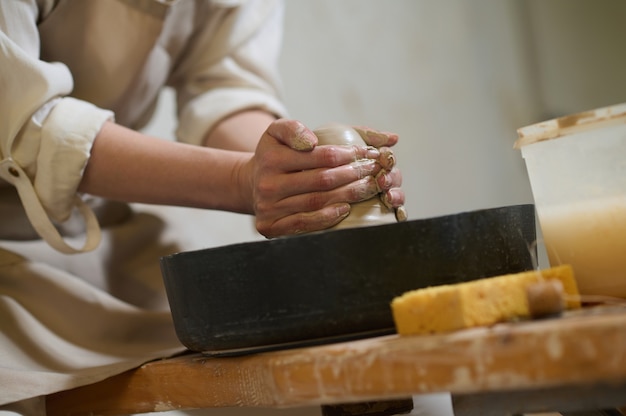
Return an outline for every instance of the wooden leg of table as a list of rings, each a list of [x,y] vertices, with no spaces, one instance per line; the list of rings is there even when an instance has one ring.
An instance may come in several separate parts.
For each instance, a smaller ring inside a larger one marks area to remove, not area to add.
[[[331,405],[322,405],[322,416],[391,416],[409,413],[413,410],[413,402],[412,398],[404,399],[355,403]]]

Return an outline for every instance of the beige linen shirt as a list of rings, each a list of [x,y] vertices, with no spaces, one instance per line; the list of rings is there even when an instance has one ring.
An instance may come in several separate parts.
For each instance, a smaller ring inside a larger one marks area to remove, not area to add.
[[[59,251],[70,252],[94,249],[99,241],[97,220],[76,191],[89,156],[92,142],[106,120],[115,119],[119,124],[139,129],[152,115],[160,89],[167,85],[176,89],[178,118],[177,139],[199,145],[214,124],[231,113],[249,108],[261,108],[282,117],[286,112],[280,100],[276,66],[281,40],[282,3],[269,0],[24,0],[2,2],[0,9],[0,178],[16,187],[29,219],[37,232]],[[76,207],[83,214],[91,237],[82,249],[68,247],[51,224],[65,222]]]

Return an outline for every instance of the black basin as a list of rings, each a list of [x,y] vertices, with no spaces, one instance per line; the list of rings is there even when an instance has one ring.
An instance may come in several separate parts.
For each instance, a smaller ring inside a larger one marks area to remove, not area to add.
[[[413,289],[529,270],[534,268],[536,231],[534,205],[527,204],[474,211],[445,216],[370,227],[347,229],[246,243],[174,254],[161,258],[161,266],[177,334],[182,343],[191,350],[213,355],[235,355],[273,349],[324,343],[394,333],[390,302],[394,297]]]

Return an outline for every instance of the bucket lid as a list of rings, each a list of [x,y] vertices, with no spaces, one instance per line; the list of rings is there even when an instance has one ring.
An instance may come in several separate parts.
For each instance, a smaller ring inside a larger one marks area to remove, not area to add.
[[[580,132],[622,123],[626,123],[626,103],[616,105],[577,113],[542,122],[517,129],[518,137],[513,147],[519,149],[523,146],[541,141],[560,137]]]

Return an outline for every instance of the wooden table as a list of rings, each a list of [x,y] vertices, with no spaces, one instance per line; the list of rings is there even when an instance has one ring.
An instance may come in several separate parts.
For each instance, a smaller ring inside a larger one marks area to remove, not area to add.
[[[291,407],[386,400],[409,397],[416,394],[451,391],[456,415],[500,415],[526,412],[586,410],[626,406],[626,306],[588,308],[568,313],[558,318],[501,324],[488,328],[476,328],[443,335],[417,336],[389,336],[343,343],[228,358],[210,358],[192,353],[148,363],[136,369],[95,384],[47,396],[48,415],[114,415],[176,409],[241,406],[258,407]]]

